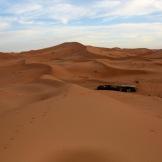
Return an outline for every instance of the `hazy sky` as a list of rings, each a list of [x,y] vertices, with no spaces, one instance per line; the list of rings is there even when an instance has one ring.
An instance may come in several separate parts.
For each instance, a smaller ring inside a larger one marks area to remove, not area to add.
[[[63,42],[72,41],[77,41],[86,44],[109,47],[121,47],[134,48],[138,47],[157,48],[162,48],[162,0],[0,0],[0,51],[17,51],[34,49],[47,47],[48,46],[52,46]]]

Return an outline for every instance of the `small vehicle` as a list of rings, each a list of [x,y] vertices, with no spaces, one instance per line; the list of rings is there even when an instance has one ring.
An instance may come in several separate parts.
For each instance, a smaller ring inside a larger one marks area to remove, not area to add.
[[[97,87],[96,90],[111,90],[115,91],[128,92],[136,92],[137,90],[136,86],[132,85],[101,85]]]

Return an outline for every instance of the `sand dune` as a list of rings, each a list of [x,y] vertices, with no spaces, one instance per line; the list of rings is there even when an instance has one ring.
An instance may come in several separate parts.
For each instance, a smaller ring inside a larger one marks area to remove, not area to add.
[[[0,154],[0,161],[5,162],[161,162],[162,138],[162,65],[161,50],[139,49],[126,49],[114,48],[110,49],[86,46],[76,42],[71,43],[64,43],[60,45],[44,49],[13,54],[13,53],[8,54],[0,53]],[[93,90],[100,84],[112,84],[129,84],[136,85],[138,89],[137,93],[125,93],[109,91],[99,91]]]
[[[133,75],[138,74],[138,75],[142,74],[146,74],[150,72],[148,72],[143,70],[133,69],[126,69],[113,66],[111,66],[101,61],[100,61],[95,60],[95,61],[80,62],[76,62],[71,64],[64,64],[63,67],[64,69],[75,76],[82,77],[84,78],[85,77],[93,79],[100,79],[105,78],[109,79],[111,77],[116,77],[127,75]]]
[[[21,108],[17,109],[17,111],[10,112],[0,117],[3,122],[2,133],[2,144],[4,147],[1,156],[2,161],[9,161],[11,157],[13,162],[26,160],[31,161],[50,161],[50,157],[52,161],[68,161],[68,159],[84,161],[87,153],[88,158],[92,159],[96,157],[92,154],[101,154],[101,158],[112,161],[152,161],[158,157],[160,162],[161,152],[161,136],[162,126],[161,119],[148,116],[141,112],[137,111],[129,105],[124,104],[109,97],[72,85],[60,96],[46,100]],[[78,150],[79,155],[83,153],[82,157],[71,156]],[[9,118],[12,125],[8,122]],[[10,157],[6,155],[10,153]]]
[[[1,86],[5,86],[9,84],[14,84],[25,83],[32,82],[40,78],[40,76],[44,74],[48,74],[51,73],[51,67],[47,65],[38,63],[25,64],[25,60],[16,60],[14,61],[10,61],[3,65],[4,61],[2,64],[3,66],[0,67],[0,82]]]

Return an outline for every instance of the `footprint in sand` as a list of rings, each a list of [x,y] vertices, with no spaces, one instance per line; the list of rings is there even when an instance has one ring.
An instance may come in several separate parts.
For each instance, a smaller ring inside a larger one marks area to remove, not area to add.
[[[9,145],[10,144],[7,144],[2,147],[4,149],[2,150],[7,150]],[[9,138],[9,141],[14,141],[15,139],[16,138],[13,137]]]
[[[32,117],[32,120],[35,120],[36,118],[37,117]]]
[[[23,124],[16,125],[20,128],[24,128],[26,126],[24,124]]]
[[[66,97],[69,95],[65,94],[62,96]]]
[[[7,144],[3,146],[3,150],[7,150],[9,145],[10,144]],[[16,138],[13,137],[9,138],[9,141],[14,141],[15,139]]]
[[[158,119],[162,119],[162,116],[161,115],[157,115],[157,117]]]
[[[8,140],[13,141],[16,139],[13,137],[12,137]]]
[[[149,132],[152,133],[156,133],[156,130],[152,129],[150,129]]]
[[[30,121],[29,122],[30,124],[34,124],[33,123],[36,118],[37,117],[32,117]]]
[[[7,150],[8,149],[8,145],[4,145],[6,146],[3,146],[3,150]]]
[[[16,129],[15,132],[18,133],[20,132],[19,129]]]
[[[30,124],[33,124],[33,121],[29,121]]]
[[[9,147],[6,146],[4,146],[3,149],[5,150]]]
[[[45,113],[42,113],[42,117],[46,117],[47,116],[47,112],[43,112]]]

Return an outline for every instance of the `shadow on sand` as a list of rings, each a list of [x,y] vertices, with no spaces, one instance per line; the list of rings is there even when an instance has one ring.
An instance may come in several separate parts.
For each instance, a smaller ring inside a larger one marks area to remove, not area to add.
[[[68,151],[64,151],[58,154],[57,157],[50,158],[47,162],[121,162],[121,159],[119,157],[112,155],[111,155],[104,153],[99,152],[101,151],[85,150],[75,150],[71,151],[67,150]]]

